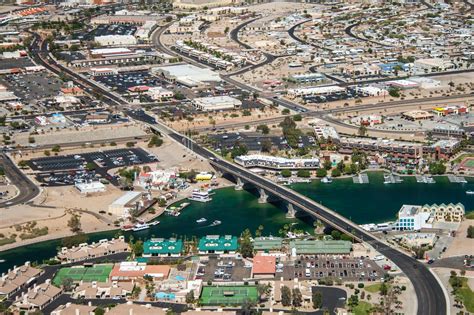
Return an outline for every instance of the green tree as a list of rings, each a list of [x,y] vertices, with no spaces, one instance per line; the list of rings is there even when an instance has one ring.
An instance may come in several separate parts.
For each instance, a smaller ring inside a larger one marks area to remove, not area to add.
[[[323,166],[326,170],[330,170],[332,168],[332,164],[330,160],[325,160],[323,164]]]
[[[286,169],[285,169],[281,171],[281,176],[286,178],[291,177],[292,173],[290,170]]]
[[[186,303],[189,304],[194,304],[195,300],[194,291],[192,290],[186,294],[185,299]]]
[[[341,238],[341,232],[340,232],[337,230],[333,230],[331,233],[332,238],[335,240],[340,240]]]
[[[290,114],[290,110],[286,108],[282,110],[282,114],[285,115],[286,115]]]
[[[292,305],[292,300],[291,291],[287,286],[283,286],[281,289],[281,302],[283,306],[287,307]]]
[[[153,135],[150,140],[148,144],[148,146],[149,148],[154,147],[159,147],[163,144],[163,140],[157,135]]]
[[[239,156],[247,154],[248,150],[248,149],[245,144],[236,143],[232,149],[231,152],[231,156],[233,159]]]
[[[309,178],[310,176],[310,171],[308,170],[303,170],[301,169],[297,171],[297,176],[303,178]]]
[[[331,175],[333,177],[337,177],[341,176],[341,171],[337,168],[336,168],[332,170]]]
[[[302,294],[299,288],[294,288],[292,291],[293,300],[292,301],[292,305],[295,307],[299,307],[302,305],[303,299]]]
[[[253,243],[251,239],[252,237],[251,233],[249,229],[247,229],[243,231],[239,240],[240,242],[240,252],[244,258],[248,257],[252,258],[254,254],[254,250]]]
[[[353,296],[352,294],[348,300],[348,305],[351,310],[352,310],[359,304],[359,300],[357,295],[354,294]]]
[[[300,114],[295,115],[293,116],[293,120],[297,122],[302,121],[302,115]]]
[[[73,288],[74,282],[72,278],[70,277],[66,277],[62,279],[61,284],[61,285],[65,291],[71,291]]]
[[[54,145],[52,149],[51,150],[51,151],[56,153],[60,152],[61,148],[59,145]]]
[[[467,238],[474,238],[474,226],[470,225],[467,230]]]
[[[82,230],[80,219],[80,216],[76,214],[73,214],[69,220],[68,222],[68,226],[73,233],[78,234],[83,231]]]
[[[263,140],[261,144],[261,151],[264,152],[270,152],[272,148],[273,144],[270,139],[267,138]]]
[[[317,177],[321,177],[319,178],[327,176],[327,170],[324,168],[319,168],[316,173]]]
[[[429,165],[429,172],[434,175],[441,175],[445,173],[446,171],[446,167],[443,161],[438,161],[434,162],[431,162]]]
[[[312,294],[312,298],[313,308],[316,309],[320,309],[322,306],[322,293],[319,291],[313,291]]]
[[[139,257],[142,256],[144,250],[143,243],[141,240],[137,240],[133,245],[132,247],[132,251],[135,257]]]
[[[105,314],[105,310],[101,307],[100,306],[98,307],[94,310],[94,315],[103,315]]]
[[[256,129],[257,131],[261,131],[263,135],[264,134],[269,134],[270,130],[270,129],[267,125],[263,124],[259,125],[258,125]]]
[[[23,160],[20,160],[18,164],[19,168],[24,169],[22,168],[27,168],[28,166],[28,165],[27,161]]]
[[[96,164],[93,162],[88,162],[86,165],[86,170],[91,171],[96,169]]]

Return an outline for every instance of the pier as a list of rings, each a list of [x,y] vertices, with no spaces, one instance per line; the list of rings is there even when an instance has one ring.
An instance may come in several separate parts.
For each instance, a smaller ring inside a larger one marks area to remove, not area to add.
[[[467,181],[464,177],[460,176],[456,176],[451,174],[448,174],[447,176],[450,182],[453,183],[467,183]]]
[[[390,184],[401,183],[403,180],[399,177],[401,176],[395,175],[391,173],[392,174],[384,174],[384,184]]]
[[[415,175],[417,183],[421,183],[430,184],[435,183],[435,181],[431,176],[423,175]]]
[[[362,173],[352,177],[353,181],[353,183],[358,184],[369,184],[369,179],[367,174],[366,173]]]

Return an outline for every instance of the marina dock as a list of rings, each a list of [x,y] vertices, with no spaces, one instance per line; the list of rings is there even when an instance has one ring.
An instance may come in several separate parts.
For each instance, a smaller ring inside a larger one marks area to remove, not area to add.
[[[456,176],[451,174],[448,174],[447,176],[450,182],[453,183],[467,183],[467,181],[464,177],[460,176]]]
[[[358,184],[367,184],[369,183],[369,179],[367,174],[366,173],[362,173],[357,175],[356,175],[352,177],[353,181],[353,183]]]
[[[422,183],[431,184],[437,182],[431,176],[427,175],[415,175],[417,183]]]
[[[384,174],[384,184],[390,184],[401,183],[403,181],[400,176],[389,173],[391,174]]]

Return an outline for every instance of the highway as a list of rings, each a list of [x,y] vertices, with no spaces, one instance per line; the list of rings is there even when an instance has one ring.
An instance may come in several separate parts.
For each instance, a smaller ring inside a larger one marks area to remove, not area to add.
[[[5,172],[7,178],[10,180],[11,184],[15,185],[19,192],[16,197],[9,200],[0,202],[0,208],[5,208],[9,206],[13,206],[18,204],[22,204],[29,201],[34,198],[39,194],[40,190],[22,171],[17,168],[17,167],[10,159],[5,153],[0,155],[0,164]]]

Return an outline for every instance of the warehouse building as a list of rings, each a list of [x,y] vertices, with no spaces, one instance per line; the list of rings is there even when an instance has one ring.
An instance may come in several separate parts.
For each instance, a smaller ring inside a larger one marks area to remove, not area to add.
[[[220,82],[221,80],[219,74],[209,69],[205,68],[201,68],[188,64],[181,64],[177,65],[174,65],[155,67],[151,69],[151,73],[155,75],[159,75],[163,77],[167,80],[172,83],[179,83],[190,88],[204,86],[208,84],[208,82]]]
[[[132,35],[105,35],[103,36],[95,36],[94,39],[95,42],[102,46],[123,46],[134,45],[138,44],[136,38]]]
[[[142,192],[129,191],[117,199],[111,204],[109,206],[109,212],[117,216],[122,216],[126,217],[130,215],[130,212],[140,207],[142,196]]]
[[[293,257],[303,254],[308,255],[330,254],[341,255],[350,254],[352,248],[352,244],[350,241],[336,240],[292,240],[289,246]]]
[[[283,239],[280,237],[276,237],[271,236],[267,237],[258,237],[254,238],[253,243],[254,249],[258,252],[267,252],[265,253],[273,252],[277,252],[281,251],[282,247],[282,243]]]

